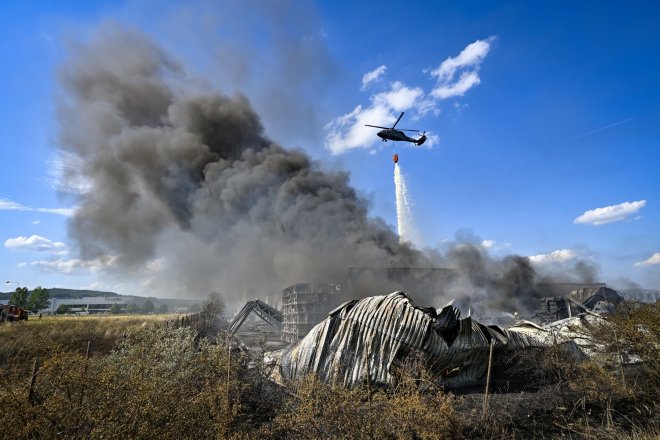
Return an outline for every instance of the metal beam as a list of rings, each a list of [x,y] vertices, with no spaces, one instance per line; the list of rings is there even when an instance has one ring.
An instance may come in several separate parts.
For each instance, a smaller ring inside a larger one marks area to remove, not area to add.
[[[269,325],[279,331],[281,331],[282,315],[280,311],[258,299],[247,302],[232,322],[228,329],[228,332],[230,336],[236,333],[252,311],[253,312]]]

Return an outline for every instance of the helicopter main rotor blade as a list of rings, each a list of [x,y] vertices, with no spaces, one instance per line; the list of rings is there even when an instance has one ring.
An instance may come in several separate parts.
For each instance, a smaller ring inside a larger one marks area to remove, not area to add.
[[[403,131],[419,132],[422,130],[412,129],[398,129],[396,130]]]
[[[390,128],[388,127],[377,126],[373,125],[365,124],[365,126],[377,128],[388,129]]]
[[[404,112],[401,112],[400,116],[398,118],[394,124],[391,128],[395,128],[398,123],[404,114]]]

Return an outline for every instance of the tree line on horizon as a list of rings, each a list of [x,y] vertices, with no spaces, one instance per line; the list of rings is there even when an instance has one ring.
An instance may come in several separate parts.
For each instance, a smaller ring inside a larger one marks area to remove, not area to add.
[[[17,307],[29,310],[33,313],[37,313],[40,310],[47,308],[50,304],[50,294],[48,290],[39,286],[38,286],[30,292],[27,287],[17,287],[15,291],[12,295],[8,303]]]

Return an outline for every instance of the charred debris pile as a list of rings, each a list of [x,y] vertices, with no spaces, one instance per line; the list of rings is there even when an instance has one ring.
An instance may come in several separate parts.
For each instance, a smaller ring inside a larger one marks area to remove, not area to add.
[[[562,336],[561,332],[552,332],[530,322],[522,322],[506,329],[496,325],[485,325],[470,317],[462,318],[459,310],[451,304],[439,309],[417,307],[405,293],[399,292],[350,301],[335,309],[303,338],[280,351],[272,354],[270,361],[275,364],[273,378],[280,383],[293,383],[313,373],[325,382],[350,387],[367,384],[387,386],[396,381],[401,369],[410,368],[412,359],[418,368],[427,372],[446,389],[458,391],[482,390],[485,383],[490,359],[492,368],[498,372],[490,381],[494,388],[518,389],[528,384],[538,365],[536,360],[549,346],[557,346],[569,356],[584,357],[585,351],[572,338]]]
[[[271,368],[271,378],[282,385],[295,384],[312,374],[328,384],[352,387],[367,384],[386,387],[396,383],[402,373],[409,374],[412,369],[422,370],[444,389],[459,392],[483,391],[487,380],[492,390],[513,391],[540,386],[545,373],[541,366],[550,349],[564,358],[577,360],[595,356],[600,348],[585,335],[585,328],[605,323],[599,314],[610,309],[621,300],[617,293],[603,285],[587,286],[554,286],[560,289],[571,288],[570,294],[538,298],[539,308],[533,320],[518,320],[507,326],[486,324],[471,316],[461,317],[461,311],[451,303],[441,308],[420,307],[403,291],[345,302],[320,318],[319,309],[336,303],[341,296],[336,293],[337,285],[298,284],[285,289],[283,312],[280,316],[269,314],[267,319],[261,315],[263,307],[253,310],[256,314],[282,333],[282,340],[290,344],[284,348],[266,354],[265,361]],[[557,309],[556,304],[562,301],[565,307]],[[302,332],[294,331],[297,321]],[[311,307],[312,314],[304,313]],[[489,368],[495,373],[491,376],[488,372]]]

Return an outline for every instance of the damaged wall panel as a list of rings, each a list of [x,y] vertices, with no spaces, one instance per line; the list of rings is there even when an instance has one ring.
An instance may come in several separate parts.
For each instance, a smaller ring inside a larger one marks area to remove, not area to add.
[[[395,292],[388,295],[376,296],[346,303],[333,311],[325,320],[316,326],[303,338],[280,352],[277,358],[276,379],[285,382],[295,381],[313,373],[325,382],[349,387],[368,382],[374,384],[391,384],[395,377],[396,365],[400,365],[413,356],[421,358],[427,368],[448,388],[475,386],[483,383],[487,366],[489,344],[493,341],[495,349],[494,363],[500,375],[513,382],[518,378],[524,381],[526,372],[533,366],[529,359],[516,355],[523,351],[533,355],[548,346],[548,338],[529,331],[506,330],[495,326],[487,326],[470,318],[460,319],[460,310],[450,305],[440,310],[417,307],[404,292]],[[568,351],[580,352],[573,342],[564,342]]]

